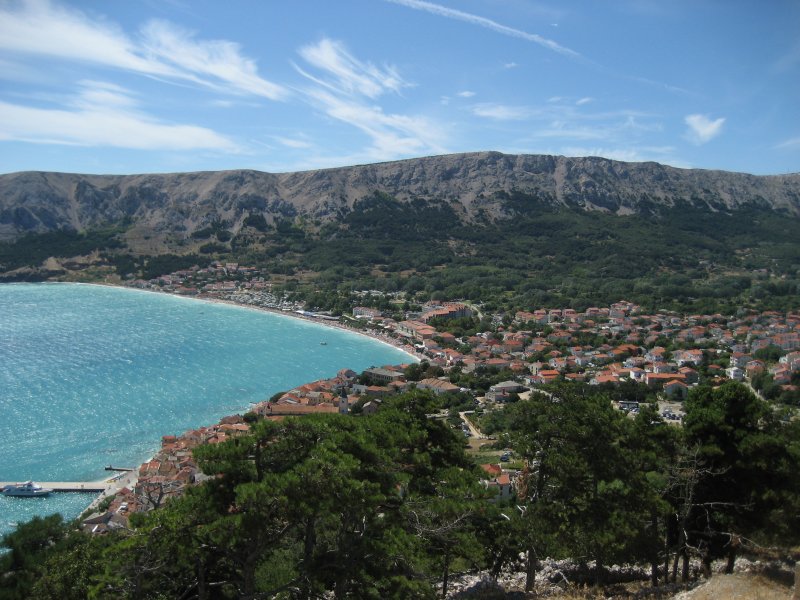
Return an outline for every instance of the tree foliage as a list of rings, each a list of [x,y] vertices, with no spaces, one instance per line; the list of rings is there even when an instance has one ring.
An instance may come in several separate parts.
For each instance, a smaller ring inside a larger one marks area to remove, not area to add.
[[[707,569],[712,559],[727,556],[731,569],[738,554],[767,544],[789,547],[798,544],[800,493],[795,473],[800,462],[800,424],[778,420],[766,404],[740,384],[695,388],[686,402],[685,428],[665,424],[653,405],[644,403],[636,416],[616,411],[606,389],[566,384],[506,406],[493,423],[525,465],[517,482],[517,497],[505,504],[479,482],[478,472],[464,451],[463,438],[444,422],[426,416],[463,401],[458,395],[446,399],[416,390],[386,400],[378,414],[354,416],[322,415],[279,421],[252,419],[250,432],[221,444],[203,446],[194,451],[207,481],[150,513],[132,515],[130,529],[96,539],[71,528],[57,516],[33,520],[2,539],[8,552],[0,557],[0,598],[337,598],[430,598],[446,594],[453,573],[484,568],[495,575],[524,556],[528,589],[532,589],[542,558],[568,558],[593,565],[594,581],[603,583],[606,566],[624,561],[650,564],[653,584],[677,579],[689,577],[689,559],[700,558]]]

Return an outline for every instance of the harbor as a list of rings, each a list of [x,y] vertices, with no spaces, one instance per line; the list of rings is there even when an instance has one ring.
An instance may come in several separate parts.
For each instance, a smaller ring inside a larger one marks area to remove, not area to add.
[[[36,481],[37,485],[52,490],[52,492],[83,492],[98,493],[105,492],[111,486],[113,482],[108,480],[85,482],[50,482]],[[5,482],[0,482],[0,490],[4,489],[8,486],[15,486],[20,482],[10,481]]]

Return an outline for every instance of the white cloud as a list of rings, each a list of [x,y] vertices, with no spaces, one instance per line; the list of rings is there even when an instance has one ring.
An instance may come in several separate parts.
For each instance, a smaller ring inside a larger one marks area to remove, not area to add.
[[[364,63],[351,56],[340,42],[324,38],[319,43],[302,47],[299,53],[308,63],[332,76],[333,80],[326,81],[316,80],[332,89],[349,94],[363,95],[371,98],[375,98],[387,91],[399,92],[402,88],[412,85],[403,80],[392,67],[379,68],[369,63]]]
[[[588,106],[576,106],[576,98],[553,97],[538,106],[523,106],[509,107],[502,105],[483,105],[483,112],[496,118],[513,118],[526,119],[524,128],[518,128],[517,138],[511,141],[514,147],[526,152],[544,152],[577,156],[596,155],[621,160],[654,160],[671,164],[678,163],[671,149],[661,148],[647,144],[652,132],[660,131],[663,127],[656,115],[630,110],[594,111]]]
[[[464,98],[470,98],[475,96],[476,94],[475,92],[467,90],[456,93],[458,96]]]
[[[590,97],[584,97],[580,99],[574,103],[579,106],[580,106],[593,102],[594,99]]]
[[[9,2],[0,9],[0,47],[14,52],[41,55],[63,59],[97,63],[137,72],[156,75],[174,75],[170,68],[156,61],[151,61],[137,54],[135,44],[114,24],[98,20],[93,22],[85,15],[79,11],[56,6],[45,0],[29,0],[20,4],[16,11]]]
[[[549,127],[537,130],[532,135],[532,137],[539,138],[555,138],[581,140],[598,140],[605,139],[609,136],[608,128],[604,127],[599,127],[577,126],[559,121],[551,122]]]
[[[775,146],[778,149],[789,149],[800,148],[800,137],[794,137],[796,138],[791,138],[782,142]]]
[[[550,50],[572,58],[580,58],[580,54],[549,39],[539,35],[530,33],[503,25],[487,18],[436,4],[422,0],[386,0],[389,2],[438,15],[443,17],[466,22],[512,37],[523,39],[540,45]]]
[[[307,149],[313,147],[313,144],[305,139],[295,138],[291,138],[279,136],[273,136],[273,140],[274,139],[281,144],[287,147],[295,149]]]
[[[81,93],[71,103],[77,108],[91,109],[99,107],[103,107],[109,109],[129,109],[136,105],[136,102],[130,91],[122,87],[112,83],[89,80],[85,80],[80,82],[82,88]]]
[[[266,80],[258,75],[258,69],[254,60],[241,56],[239,44],[224,40],[196,40],[192,33],[175,26],[165,21],[154,20],[147,23],[142,29],[142,39],[141,48],[145,55],[159,61],[173,65],[180,76],[217,89],[259,96],[275,100],[283,98],[288,93],[284,87]]]
[[[579,157],[596,156],[620,161],[631,162],[640,162],[643,160],[642,156],[637,150],[631,149],[620,149],[597,147],[563,147],[560,152],[566,156]]]
[[[689,128],[687,132],[687,138],[693,143],[699,145],[706,143],[720,134],[724,123],[726,119],[722,117],[712,121],[707,115],[693,114],[685,117],[684,121]]]
[[[311,98],[324,108],[325,112],[331,117],[354,127],[366,134],[371,140],[371,146],[368,154],[376,160],[387,160],[395,157],[442,152],[440,141],[442,136],[437,125],[424,117],[385,113],[381,107],[367,104],[336,96],[324,90],[309,91]]]
[[[192,34],[163,21],[152,21],[143,27],[137,38],[130,37],[115,24],[95,15],[90,16],[78,10],[57,5],[45,0],[28,0],[16,5],[8,4],[0,5],[0,48],[22,55],[42,56],[52,60],[85,62],[172,81],[189,81],[229,93],[252,94],[278,100],[288,94],[286,89],[259,76],[255,62],[241,55],[239,45],[225,40],[195,40]]]
[[[627,111],[588,113],[580,113],[570,106],[548,108],[540,114],[544,117],[552,118],[542,128],[534,129],[530,135],[532,139],[553,139],[586,141],[593,140],[601,140],[607,143],[632,143],[640,138],[644,134],[662,130],[661,123],[640,119],[646,116],[636,112]]]
[[[578,109],[573,101],[566,102],[563,97],[551,97],[542,106],[510,105],[495,103],[476,103],[471,108],[472,115],[502,121],[527,120],[540,125],[531,132],[532,137],[560,137],[572,139],[597,139],[613,135],[618,137],[623,132],[629,134],[661,130],[661,125],[652,122],[652,115],[636,111],[628,110],[593,112]]]
[[[570,146],[561,148],[556,152],[567,156],[577,157],[596,156],[618,161],[633,162],[653,161],[679,168],[690,168],[688,163],[674,156],[675,148],[670,146],[657,147],[651,146],[618,148],[610,147],[582,147]]]
[[[512,61],[512,62],[505,63],[503,66],[504,69],[511,69],[515,68],[519,66],[518,63]]]
[[[302,90],[306,100],[332,118],[355,128],[365,134],[370,140],[370,146],[357,156],[371,160],[386,160],[407,156],[442,152],[443,131],[438,125],[425,117],[388,113],[375,103],[380,96],[387,92],[397,93],[403,88],[411,86],[392,67],[379,68],[361,61],[349,54],[342,44],[332,40],[324,39],[317,44],[303,47],[299,50],[302,57],[322,74],[313,74],[296,67],[313,85]]]
[[[493,103],[481,103],[472,107],[472,113],[478,116],[498,120],[522,120],[528,118],[531,114],[530,108],[519,106],[512,106]]]
[[[0,102],[0,139],[41,143],[87,146],[100,146],[149,150],[215,150],[227,152],[237,152],[238,148],[231,140],[207,128],[191,125],[165,123],[140,112],[136,108],[135,98],[126,90],[118,86],[101,82],[86,81],[80,94],[68,102],[66,108],[35,108]]]
[[[773,64],[771,70],[777,73],[784,73],[793,70],[796,66],[800,65],[800,40],[796,40],[792,46]]]

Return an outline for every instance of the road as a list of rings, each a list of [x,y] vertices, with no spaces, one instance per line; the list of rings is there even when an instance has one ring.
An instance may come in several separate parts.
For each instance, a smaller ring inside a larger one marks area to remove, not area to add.
[[[487,439],[472,423],[466,416],[468,414],[473,414],[474,411],[462,411],[464,412],[459,412],[459,416],[469,429],[471,435],[477,439]]]

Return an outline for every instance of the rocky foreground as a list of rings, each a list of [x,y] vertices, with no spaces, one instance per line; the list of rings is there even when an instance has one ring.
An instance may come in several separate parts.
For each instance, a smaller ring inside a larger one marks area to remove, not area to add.
[[[724,575],[725,562],[720,561],[714,564],[714,576],[709,580],[699,579],[689,584],[674,584],[652,588],[649,584],[649,570],[635,565],[612,566],[608,569],[608,585],[602,590],[584,584],[594,578],[591,568],[568,560],[560,561],[546,560],[537,574],[537,582],[532,596],[524,593],[526,573],[520,568],[504,572],[495,581],[486,573],[462,575],[451,580],[448,598],[455,600],[468,600],[521,599],[533,597],[548,598],[552,600],[576,600],[584,598],[620,598],[690,600],[788,600],[792,597],[793,571],[787,562],[750,560],[741,558],[737,561],[734,575]],[[695,567],[698,571],[700,567],[698,562]]]

